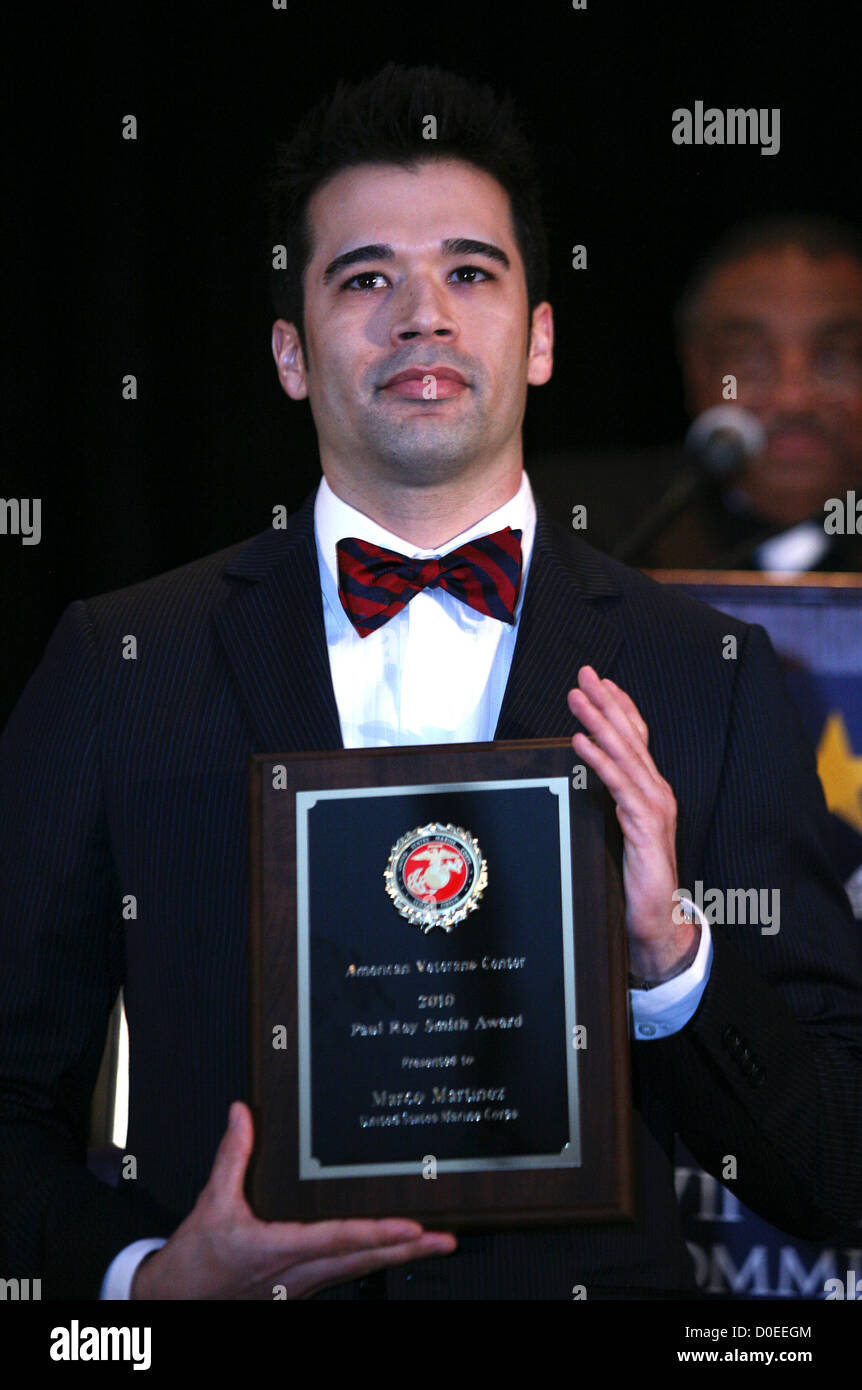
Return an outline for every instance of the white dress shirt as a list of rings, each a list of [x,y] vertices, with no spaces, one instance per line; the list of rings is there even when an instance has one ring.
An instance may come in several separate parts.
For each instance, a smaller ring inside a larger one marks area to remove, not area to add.
[[[493,739],[511,664],[535,532],[536,512],[529,483],[524,473],[519,491],[500,508],[436,549],[420,549],[397,536],[337,497],[322,478],[315,502],[315,525],[326,634],[333,685],[345,748],[484,741]],[[521,530],[523,575],[513,625],[482,615],[442,588],[425,589],[380,628],[363,639],[350,621],[338,596],[337,541],[353,536],[416,559],[442,556],[473,539],[507,527]]]
[[[322,478],[315,501],[314,518],[326,636],[333,686],[345,748],[460,742],[492,742],[512,661],[532,555],[537,513],[526,471],[516,494],[506,503],[436,549],[421,549],[392,533],[336,496]],[[352,536],[417,559],[444,555],[473,539],[508,527],[522,531],[522,581],[512,625],[477,612],[441,588],[423,590],[383,626],[362,639],[353,627],[338,597],[337,541]],[[653,1040],[680,1030],[698,1007],[711,966],[712,950],[709,923],[696,904],[691,904],[702,929],[697,957],[684,973],[651,990],[629,990],[634,1034],[640,1040]],[[165,1243],[156,1239],[137,1242],[120,1252],[108,1269],[101,1291],[101,1299],[128,1299],[134,1273],[143,1255]]]

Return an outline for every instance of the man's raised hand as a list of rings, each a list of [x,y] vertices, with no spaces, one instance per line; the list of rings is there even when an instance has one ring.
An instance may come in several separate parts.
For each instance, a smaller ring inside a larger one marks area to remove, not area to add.
[[[601,679],[591,666],[582,666],[578,673],[578,687],[568,692],[568,705],[587,731],[573,736],[574,751],[599,775],[616,803],[616,813],[624,838],[623,873],[630,963],[634,974],[654,982],[673,976],[682,964],[692,961],[701,931],[691,923],[678,924],[672,919],[677,887],[676,835],[677,803],[672,789],[657,768],[648,750],[649,729],[629,695],[609,679]]]

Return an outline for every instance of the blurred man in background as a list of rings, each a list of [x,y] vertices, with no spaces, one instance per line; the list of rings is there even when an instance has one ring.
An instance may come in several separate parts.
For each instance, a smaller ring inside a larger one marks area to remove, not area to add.
[[[862,517],[857,531],[854,493],[862,501],[862,238],[849,226],[814,216],[773,218],[745,224],[731,231],[696,269],[676,309],[676,328],[687,406],[693,420],[712,406],[734,404],[752,413],[764,428],[764,447],[740,462],[730,476],[715,479],[697,458],[679,449],[586,463],[555,461],[547,483],[539,467],[544,491],[557,495],[561,517],[578,501],[588,506],[588,538],[640,567],[856,571],[862,569]],[[673,506],[670,489],[683,505]]]

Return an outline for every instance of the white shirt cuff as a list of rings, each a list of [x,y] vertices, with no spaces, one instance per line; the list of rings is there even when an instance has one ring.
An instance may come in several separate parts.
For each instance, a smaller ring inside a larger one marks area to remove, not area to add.
[[[644,1041],[653,1040],[670,1035],[682,1029],[694,1014],[699,1004],[708,979],[713,957],[713,948],[709,923],[701,908],[689,899],[680,897],[678,905],[690,909],[701,928],[700,943],[695,959],[687,970],[662,984],[647,990],[630,989],[629,994],[635,1039]]]
[[[145,1256],[167,1244],[165,1238],[149,1238],[136,1241],[121,1250],[111,1263],[103,1280],[99,1296],[101,1300],[129,1300],[133,1279],[138,1267]]]

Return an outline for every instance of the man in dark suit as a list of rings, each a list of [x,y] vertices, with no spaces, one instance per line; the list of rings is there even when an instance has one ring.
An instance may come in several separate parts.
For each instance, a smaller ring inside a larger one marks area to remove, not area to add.
[[[270,1298],[278,1285],[291,1296],[425,1298],[568,1297],[574,1284],[594,1298],[692,1291],[692,1268],[678,1229],[671,1156],[674,1130],[715,1173],[733,1156],[740,1198],[789,1230],[822,1237],[862,1212],[862,961],[847,902],[825,865],[823,798],[765,635],[656,586],[551,525],[522,468],[521,431],[527,389],[552,372],[552,314],[544,295],[541,227],[523,141],[489,95],[445,74],[389,70],[313,112],[283,160],[278,177],[289,275],[272,347],[284,391],[312,404],[324,481],[288,523],[169,575],[68,608],[3,737],[0,778],[7,811],[1,861],[6,905],[0,986],[3,1222],[7,1268],[42,1278],[47,1297]],[[383,744],[565,736],[611,790],[622,830],[633,1037],[637,1219],[632,1224],[460,1237],[424,1232],[409,1220],[268,1224],[255,1220],[241,1192],[253,1135],[246,1091],[246,789],[249,752]],[[137,1177],[112,1190],[84,1169],[86,1114],[109,1008],[122,982],[130,1028],[130,1153]],[[777,890],[783,907],[779,931],[750,921],[714,931],[700,909],[679,913],[678,887]],[[377,544],[398,556],[371,590],[338,544],[352,535],[348,556]],[[439,135],[429,157],[421,126],[436,111]]]

